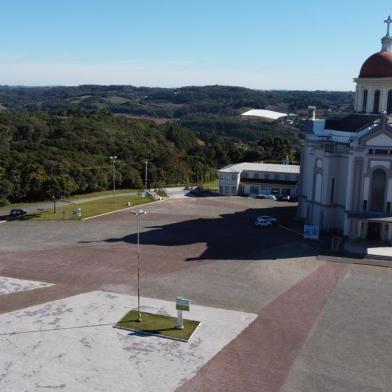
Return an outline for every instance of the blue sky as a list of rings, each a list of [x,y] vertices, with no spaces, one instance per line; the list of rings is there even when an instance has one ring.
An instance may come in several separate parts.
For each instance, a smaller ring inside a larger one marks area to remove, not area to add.
[[[383,20],[392,12],[392,3],[382,0],[372,2],[344,0],[314,1],[190,0],[61,0],[1,0],[0,25],[0,84],[19,85],[75,85],[84,83],[111,84],[126,84],[171,87],[187,85],[226,84],[262,89],[306,89],[353,90],[352,78],[357,76],[361,65],[368,56],[380,50],[380,40],[387,30]]]

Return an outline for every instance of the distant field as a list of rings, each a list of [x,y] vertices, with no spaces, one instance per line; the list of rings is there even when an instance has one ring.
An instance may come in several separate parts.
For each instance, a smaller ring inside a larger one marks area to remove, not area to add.
[[[144,115],[136,115],[132,114],[124,113],[119,112],[121,113],[115,113],[112,115],[117,116],[122,116],[134,119],[144,120],[148,120],[152,121],[156,124],[159,125],[168,122],[173,121],[172,119],[156,117]]]
[[[116,104],[122,104],[132,101],[128,98],[127,98],[119,96],[114,96],[106,98],[105,99],[105,100],[111,103]]]

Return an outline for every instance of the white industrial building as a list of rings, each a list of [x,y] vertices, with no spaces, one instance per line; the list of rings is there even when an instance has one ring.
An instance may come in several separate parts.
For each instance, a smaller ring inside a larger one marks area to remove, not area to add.
[[[290,114],[264,109],[251,109],[241,114],[242,119],[259,120],[265,122],[283,121],[290,124],[298,116],[294,114]]]
[[[219,170],[219,190],[221,194],[228,195],[258,195],[262,194],[289,195],[295,197],[297,193],[297,184],[300,171],[300,165],[257,163],[240,163],[227,166]]]

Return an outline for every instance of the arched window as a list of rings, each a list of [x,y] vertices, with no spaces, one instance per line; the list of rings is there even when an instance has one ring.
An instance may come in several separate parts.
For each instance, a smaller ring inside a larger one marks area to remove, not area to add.
[[[321,202],[321,195],[322,181],[322,177],[320,173],[317,173],[315,179],[315,184],[314,197],[314,201],[317,202]]]
[[[384,211],[384,199],[385,195],[386,175],[384,170],[380,169],[376,169],[372,174],[371,203],[371,210],[380,212]]]
[[[376,90],[374,94],[374,100],[373,111],[374,113],[378,113],[379,112],[380,96],[380,90]]]
[[[392,113],[392,90],[389,90],[388,93],[387,109],[387,113],[390,114]]]
[[[369,90],[364,90],[363,95],[363,102],[362,111],[365,112],[366,112],[367,105],[368,91]]]

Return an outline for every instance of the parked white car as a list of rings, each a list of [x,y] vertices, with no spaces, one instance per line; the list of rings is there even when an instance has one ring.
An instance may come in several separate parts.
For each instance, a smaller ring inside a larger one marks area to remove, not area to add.
[[[257,220],[261,220],[270,221],[272,223],[276,223],[277,221],[277,219],[273,217],[269,216],[265,216],[267,215],[263,216],[259,216],[255,219]]]
[[[267,198],[273,200],[277,200],[277,197],[275,195],[271,194],[267,195]]]
[[[258,219],[256,219],[255,224],[255,226],[266,227],[272,226],[272,222],[268,220]]]

